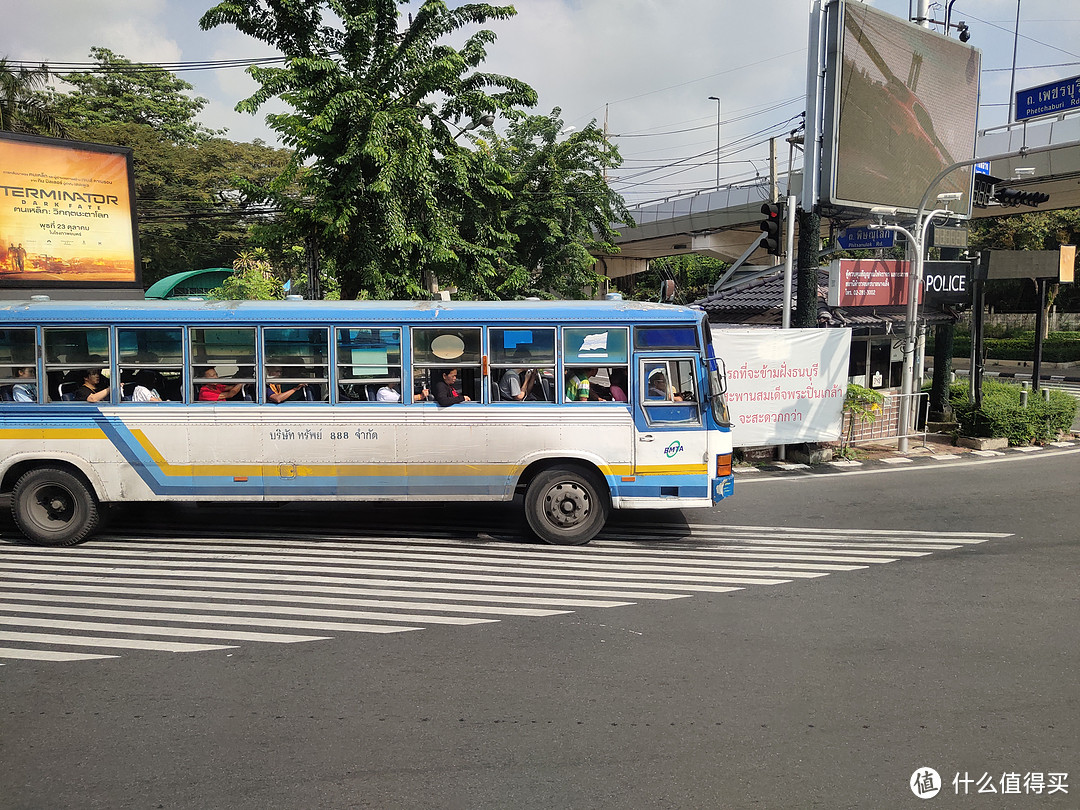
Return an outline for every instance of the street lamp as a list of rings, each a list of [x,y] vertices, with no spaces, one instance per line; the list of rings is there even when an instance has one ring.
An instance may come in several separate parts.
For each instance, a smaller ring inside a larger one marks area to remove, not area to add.
[[[497,117],[492,114],[486,114],[472,120],[468,126],[459,128],[459,130],[452,140],[455,140],[466,132],[476,129],[481,126],[489,127],[493,125]]]
[[[872,208],[870,213],[878,217],[878,222],[868,226],[872,230],[886,230],[901,233],[906,237],[914,252],[914,256],[909,274],[902,375],[901,400],[899,410],[898,426],[903,432],[898,438],[898,452],[908,451],[908,433],[911,421],[911,402],[914,390],[914,363],[917,339],[916,335],[919,311],[919,293],[922,282],[925,243],[930,223],[939,215],[952,215],[947,203],[962,196],[955,193],[942,193],[936,198],[945,204],[945,208],[936,208],[925,215],[921,208],[915,223],[915,234],[902,226],[884,224],[883,217],[895,215],[897,208]]]
[[[716,185],[718,189],[720,185],[721,169],[721,98],[711,95],[708,99],[716,101],[716,130],[717,136],[716,159]]]

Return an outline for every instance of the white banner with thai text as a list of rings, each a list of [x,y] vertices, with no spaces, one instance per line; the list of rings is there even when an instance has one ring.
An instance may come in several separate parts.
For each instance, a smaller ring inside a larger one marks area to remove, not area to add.
[[[714,353],[726,363],[728,386],[727,398],[733,424],[733,445],[739,447],[788,444],[837,440],[840,436],[843,407],[847,384],[851,337],[851,329],[722,329],[713,327]]]

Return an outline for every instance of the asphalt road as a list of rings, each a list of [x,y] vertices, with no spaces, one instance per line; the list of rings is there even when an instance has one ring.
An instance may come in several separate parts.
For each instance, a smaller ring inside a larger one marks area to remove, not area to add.
[[[107,633],[116,639],[176,641],[147,631],[176,624],[137,612],[188,612],[195,608],[76,604],[102,582],[189,590],[227,586],[239,593],[232,604],[258,608],[272,588],[290,589],[317,554],[322,568],[289,607],[316,610],[341,578],[355,588],[482,589],[471,604],[490,611],[535,600],[536,615],[475,614],[429,606],[401,632],[352,632],[246,625],[237,609],[216,625],[196,616],[183,642],[222,648],[188,652],[0,641],[0,645],[116,656],[68,661],[8,659],[0,671],[4,700],[0,732],[0,808],[888,808],[922,805],[908,785],[915,771],[934,767],[946,783],[930,807],[1080,807],[1080,654],[1077,592],[1080,450],[848,474],[785,474],[738,481],[737,496],[711,512],[620,514],[608,534],[581,550],[522,544],[517,516],[503,509],[159,509],[119,514],[110,536],[54,556],[10,544],[0,547],[3,633],[96,634],[79,623],[127,622]],[[1010,775],[1066,773],[1067,791],[1001,795]],[[571,607],[540,603],[561,587],[563,600],[622,603]],[[291,633],[323,640],[264,643],[256,633]],[[392,570],[360,567],[380,554],[398,559]],[[969,795],[955,795],[953,776],[967,773]],[[977,794],[984,773],[998,793]],[[452,615],[481,623],[437,623]],[[241,587],[262,589],[246,600]]]

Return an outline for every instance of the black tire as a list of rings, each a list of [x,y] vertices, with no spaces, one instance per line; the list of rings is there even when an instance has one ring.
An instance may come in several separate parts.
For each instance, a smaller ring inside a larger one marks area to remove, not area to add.
[[[526,519],[531,530],[541,541],[557,545],[581,545],[589,542],[605,525],[610,507],[606,488],[591,474],[580,469],[556,468],[541,472],[528,486],[524,500]]]
[[[53,468],[40,468],[26,472],[16,482],[11,503],[14,520],[24,536],[34,545],[58,547],[75,545],[89,538],[98,529],[100,517],[97,499],[82,479],[64,470]]]

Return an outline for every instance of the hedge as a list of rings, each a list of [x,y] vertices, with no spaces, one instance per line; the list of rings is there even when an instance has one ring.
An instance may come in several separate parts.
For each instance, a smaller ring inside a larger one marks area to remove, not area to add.
[[[987,378],[983,383],[982,407],[977,410],[969,399],[967,383],[954,384],[950,389],[950,399],[961,435],[976,437],[1006,437],[1012,446],[1044,443],[1055,440],[1059,435],[1070,430],[1080,404],[1076,398],[1062,391],[1050,390],[1049,403],[1043,399],[1041,392],[1028,391],[1027,407],[1020,407],[1021,386]]]
[[[1035,341],[1033,336],[1005,338],[984,338],[985,356],[990,359],[1018,361],[1030,361],[1034,360]],[[1072,337],[1076,332],[1054,333],[1044,341],[1042,351],[1042,361],[1058,363],[1080,362],[1080,339]],[[970,357],[971,347],[971,335],[958,335],[954,338],[953,357]],[[927,339],[927,355],[933,355],[933,340]]]

